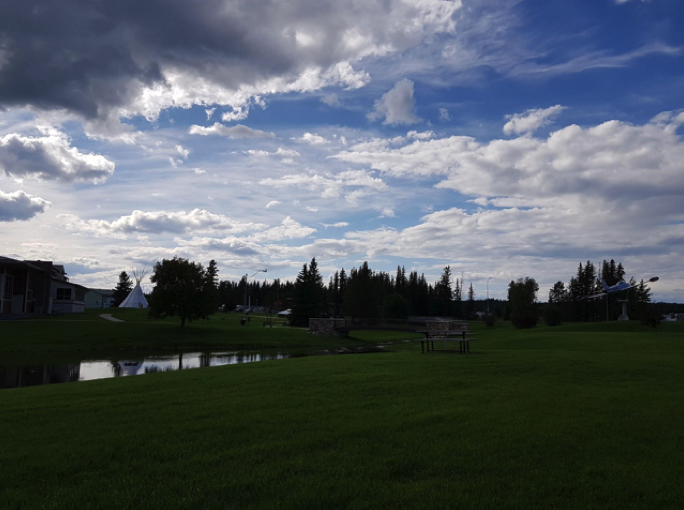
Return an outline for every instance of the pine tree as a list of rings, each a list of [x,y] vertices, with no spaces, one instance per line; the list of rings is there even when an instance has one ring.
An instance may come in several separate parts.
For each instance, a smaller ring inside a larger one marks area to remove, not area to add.
[[[451,284],[451,271],[450,266],[446,266],[444,269],[439,281],[435,286],[435,313],[438,315],[447,317],[452,315],[453,311],[452,306],[452,300],[453,294]]]
[[[462,280],[456,279],[454,291],[453,295],[454,297],[454,301],[453,305],[454,315],[457,317],[463,317],[462,311],[463,313],[462,306]]]
[[[358,270],[352,269],[351,274],[347,282],[346,291],[344,298],[344,309],[345,315],[349,315],[355,318],[369,318],[380,317],[381,313],[382,298],[378,299],[380,292],[379,285],[382,285],[382,280],[378,281],[374,279],[373,272],[365,260]]]
[[[318,317],[325,312],[325,288],[314,256],[308,266],[304,264],[302,270],[298,275],[294,287],[294,295],[292,313],[290,316],[290,323],[294,326],[308,327],[309,319]]]
[[[468,292],[468,299],[466,305],[466,318],[469,320],[473,320],[475,317],[475,292],[471,281]]]
[[[219,304],[219,287],[218,270],[216,261],[211,259],[205,271],[205,286],[203,296],[207,315],[214,313],[218,310]]]
[[[119,276],[119,281],[116,286],[114,290],[112,306],[117,307],[121,304],[133,289],[133,283],[128,274],[124,271],[122,271]]]

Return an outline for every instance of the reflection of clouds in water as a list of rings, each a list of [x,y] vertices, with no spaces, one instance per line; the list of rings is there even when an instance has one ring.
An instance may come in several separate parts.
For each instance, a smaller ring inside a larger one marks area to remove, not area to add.
[[[114,374],[112,364],[108,361],[85,361],[80,363],[80,381],[93,380],[115,377]]]

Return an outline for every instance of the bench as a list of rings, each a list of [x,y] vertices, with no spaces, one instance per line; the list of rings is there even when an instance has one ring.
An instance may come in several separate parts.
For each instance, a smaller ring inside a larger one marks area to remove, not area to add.
[[[421,339],[421,352],[425,353],[425,346],[427,346],[427,352],[435,351],[434,344],[434,340],[440,340],[445,342],[445,350],[446,348],[446,342],[459,342],[459,352],[462,353],[470,352],[469,343],[476,338],[466,336],[469,332],[469,327],[468,323],[449,321],[427,321],[425,330],[417,330],[416,332],[424,334],[425,338]]]

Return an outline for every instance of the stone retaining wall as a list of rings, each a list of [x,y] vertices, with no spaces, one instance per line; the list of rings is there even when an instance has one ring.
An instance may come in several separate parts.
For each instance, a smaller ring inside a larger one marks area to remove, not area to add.
[[[309,318],[309,333],[317,335],[332,336],[338,335],[341,333],[337,329],[345,330],[345,319],[316,318]]]

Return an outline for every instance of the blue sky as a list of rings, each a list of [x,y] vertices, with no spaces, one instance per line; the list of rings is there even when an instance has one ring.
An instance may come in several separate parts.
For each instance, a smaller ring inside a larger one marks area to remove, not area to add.
[[[684,6],[677,0],[626,1],[438,0],[249,2],[212,0],[202,4],[153,0],[102,5],[68,0],[59,3],[31,2],[0,6],[0,251],[3,255],[64,262],[73,281],[96,287],[113,287],[119,272],[175,256],[219,264],[221,278],[233,279],[267,266],[267,278],[291,278],[315,255],[324,275],[368,261],[373,269],[393,272],[398,264],[422,272],[433,282],[447,264],[484,298],[488,279],[490,296],[504,298],[509,280],[532,275],[539,281],[542,301],[555,281],[568,281],[582,261],[612,259],[625,263],[629,277],[662,277],[653,287],[655,300],[684,301],[681,255],[684,242],[684,143],[682,139],[684,120]]]

